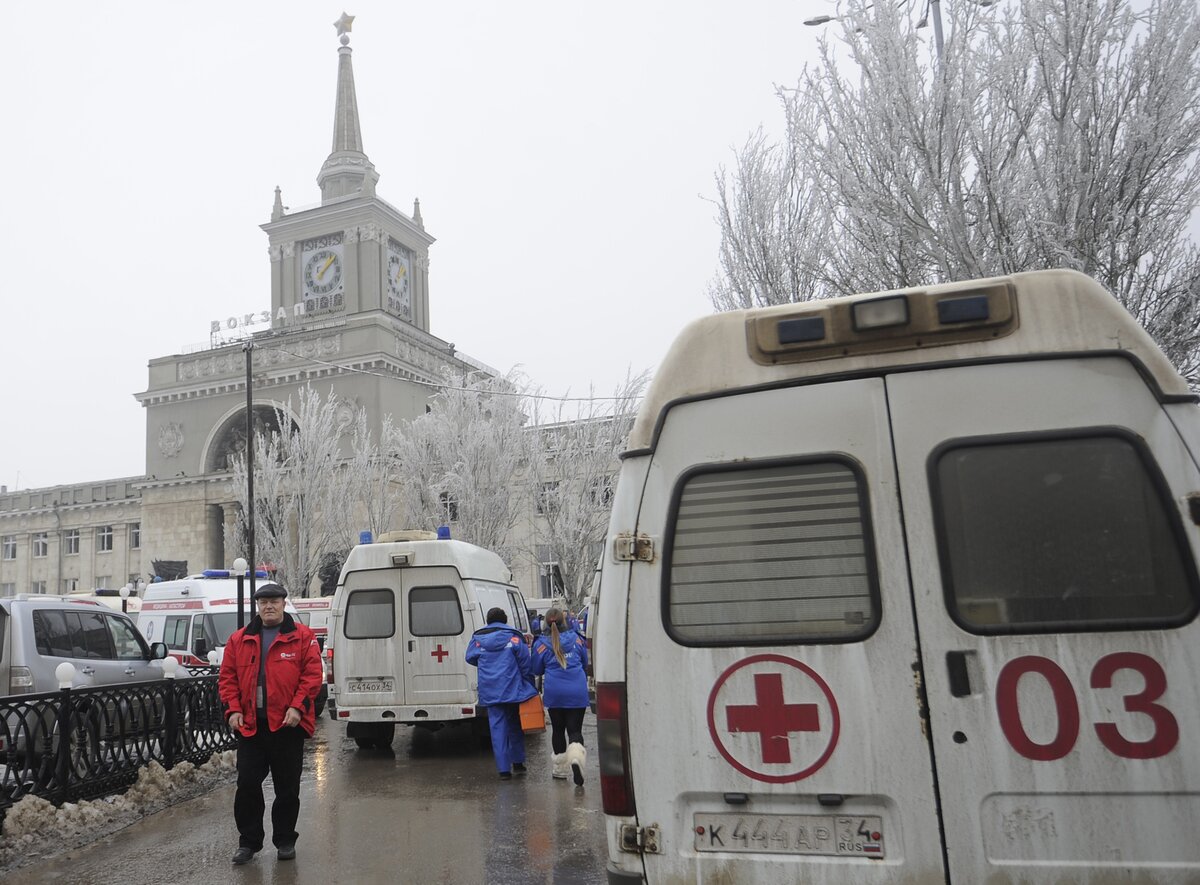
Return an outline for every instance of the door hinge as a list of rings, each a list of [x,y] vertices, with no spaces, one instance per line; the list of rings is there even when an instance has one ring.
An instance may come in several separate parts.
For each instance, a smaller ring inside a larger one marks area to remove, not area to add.
[[[656,824],[644,828],[634,825],[627,824],[619,826],[621,850],[633,853],[646,853],[657,854],[661,853],[660,844],[660,829]]]
[[[613,552],[614,560],[618,562],[631,561],[653,562],[655,555],[655,546],[654,541],[650,536],[643,534],[635,535],[629,531],[617,535],[613,543]]]

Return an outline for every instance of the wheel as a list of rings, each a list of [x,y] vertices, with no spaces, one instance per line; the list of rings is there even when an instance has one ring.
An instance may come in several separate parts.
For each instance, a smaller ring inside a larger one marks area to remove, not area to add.
[[[315,718],[320,718],[326,706],[328,695],[328,690],[327,685],[323,684],[315,700]]]
[[[354,739],[359,748],[366,749],[371,749],[375,747],[375,739],[372,737],[355,737]]]
[[[395,729],[395,723],[382,723],[375,726],[375,744],[378,749],[389,749],[394,739]]]

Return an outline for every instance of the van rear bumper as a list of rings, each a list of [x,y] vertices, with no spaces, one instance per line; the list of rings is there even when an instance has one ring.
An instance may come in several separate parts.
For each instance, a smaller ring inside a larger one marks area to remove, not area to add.
[[[434,722],[448,722],[470,720],[486,715],[484,708],[477,707],[473,702],[459,704],[424,705],[416,706],[348,706],[338,705],[337,720],[343,722],[394,722],[411,725],[417,725]]]

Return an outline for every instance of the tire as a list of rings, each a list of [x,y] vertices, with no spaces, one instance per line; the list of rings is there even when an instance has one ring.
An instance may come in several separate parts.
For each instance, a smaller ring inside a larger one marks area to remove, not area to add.
[[[378,749],[389,749],[394,739],[395,731],[395,723],[384,723],[376,726],[375,733],[375,744]]]
[[[359,748],[364,749],[373,749],[375,746],[375,739],[371,737],[355,737],[354,739]]]
[[[328,686],[323,683],[314,702],[315,712],[315,717],[319,720],[326,706],[328,695]]]

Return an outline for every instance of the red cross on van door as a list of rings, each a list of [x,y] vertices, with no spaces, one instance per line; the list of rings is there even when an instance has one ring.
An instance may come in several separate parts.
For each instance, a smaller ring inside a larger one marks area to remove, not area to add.
[[[440,642],[434,651],[431,651],[431,655],[437,658],[439,665],[445,657],[449,655],[449,651],[444,649]]]
[[[805,664],[782,655],[764,654],[747,658],[729,667],[715,682],[708,699],[708,724],[711,737],[722,756],[736,769],[756,780],[778,783],[791,782],[810,776],[824,765],[835,749],[840,731],[840,718],[835,697],[822,677]]]

